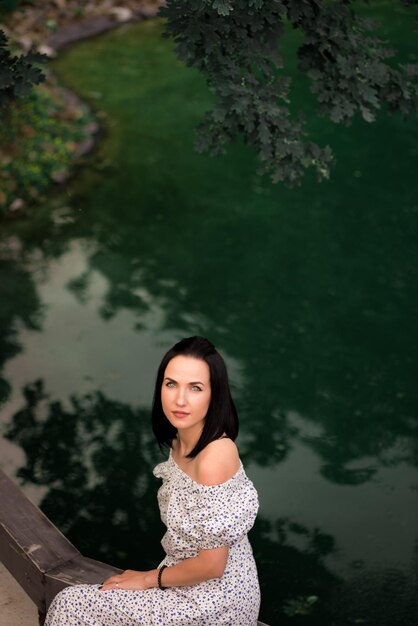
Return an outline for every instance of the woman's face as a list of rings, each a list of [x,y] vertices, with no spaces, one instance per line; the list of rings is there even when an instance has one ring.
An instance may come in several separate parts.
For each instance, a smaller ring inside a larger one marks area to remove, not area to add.
[[[166,368],[164,375],[161,392],[162,407],[165,415],[172,425],[179,431],[183,430],[193,435],[200,436],[209,406],[211,397],[210,374],[209,367],[205,361],[188,356],[179,355],[170,360]]]

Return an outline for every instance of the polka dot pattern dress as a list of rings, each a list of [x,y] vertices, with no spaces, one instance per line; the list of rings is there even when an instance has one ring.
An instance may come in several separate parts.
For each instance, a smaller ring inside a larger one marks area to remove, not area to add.
[[[45,626],[256,626],[260,603],[260,592],[256,566],[247,534],[254,522],[258,509],[257,493],[242,465],[231,479],[220,485],[206,486],[194,481],[176,464],[170,452],[169,459],[155,467],[153,474],[164,481],[158,492],[158,500],[162,520],[168,529],[161,542],[166,554],[160,565],[172,566],[187,558],[197,556],[200,549],[209,549],[229,545],[228,561],[223,576],[190,586],[173,587],[162,590],[155,588],[143,591],[114,589],[103,592],[98,589],[99,585],[78,585],[66,588],[55,597],[49,609]]]

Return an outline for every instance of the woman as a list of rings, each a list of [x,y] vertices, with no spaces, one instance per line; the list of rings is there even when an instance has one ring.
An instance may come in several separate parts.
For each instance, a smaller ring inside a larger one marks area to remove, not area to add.
[[[170,458],[154,468],[154,476],[164,479],[158,495],[161,517],[168,530],[161,541],[167,555],[157,568],[149,571],[127,571],[107,579],[102,585],[79,585],[66,588],[55,597],[48,612],[45,626],[256,626],[260,600],[260,594],[256,566],[247,534],[254,522],[258,508],[257,492],[245,473],[234,441],[238,432],[238,418],[230,392],[226,368],[222,357],[206,338],[192,337],[180,341],[164,356],[158,371],[152,411],[153,431],[160,446],[170,446]]]

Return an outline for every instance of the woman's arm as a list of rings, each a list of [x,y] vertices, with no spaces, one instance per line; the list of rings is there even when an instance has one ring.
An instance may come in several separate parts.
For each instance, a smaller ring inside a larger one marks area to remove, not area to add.
[[[200,550],[197,557],[188,558],[177,564],[166,568],[163,572],[161,578],[161,583],[163,587],[187,586],[196,584],[210,579],[222,577],[226,566],[229,550],[228,546],[221,547],[207,550]],[[110,577],[102,585],[101,590],[104,591],[111,589],[138,589],[142,590],[154,587],[158,587],[158,569],[155,569],[143,572],[127,570],[120,575]]]

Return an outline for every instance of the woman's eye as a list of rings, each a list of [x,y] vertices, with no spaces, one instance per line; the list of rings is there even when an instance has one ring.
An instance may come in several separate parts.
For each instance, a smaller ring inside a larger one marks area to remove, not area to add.
[[[193,390],[202,391],[202,389],[200,387],[196,386],[192,386],[192,388]]]
[[[173,382],[167,382],[166,385],[166,387],[174,387],[175,385],[175,383]]]

